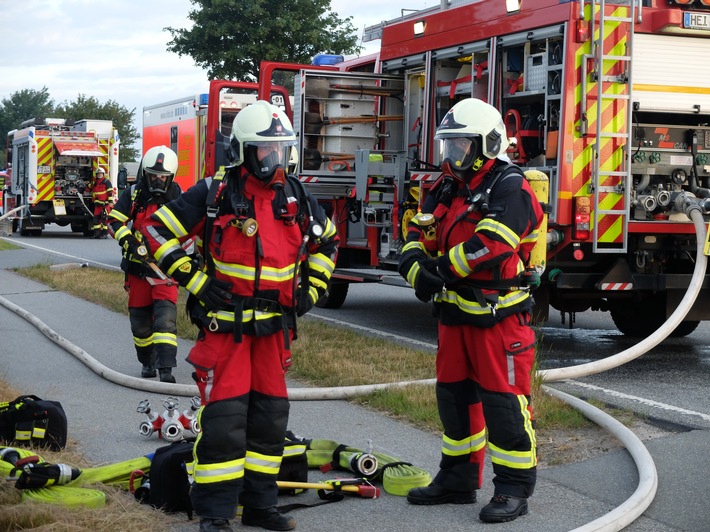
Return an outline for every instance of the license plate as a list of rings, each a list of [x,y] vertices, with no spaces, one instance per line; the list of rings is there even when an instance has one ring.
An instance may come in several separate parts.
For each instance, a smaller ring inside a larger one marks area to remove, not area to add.
[[[683,27],[687,29],[710,30],[710,14],[705,13],[691,12],[684,12],[683,17]]]
[[[53,200],[54,212],[56,216],[65,216],[66,212],[65,203],[63,199],[55,199]]]

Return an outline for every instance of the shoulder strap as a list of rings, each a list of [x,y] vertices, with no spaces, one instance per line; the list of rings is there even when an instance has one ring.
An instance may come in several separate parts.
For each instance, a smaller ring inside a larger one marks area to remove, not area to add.
[[[226,172],[224,167],[220,167],[211,179],[205,203],[206,213],[203,238],[203,250],[205,261],[207,265],[209,274],[214,272],[214,264],[209,253],[209,244],[213,226],[219,210],[218,201],[224,189],[225,184],[224,179]]]

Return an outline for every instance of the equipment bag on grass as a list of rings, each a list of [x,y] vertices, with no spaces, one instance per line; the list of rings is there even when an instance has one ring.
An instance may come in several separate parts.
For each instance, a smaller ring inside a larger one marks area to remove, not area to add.
[[[67,438],[67,418],[62,406],[58,401],[43,400],[34,395],[23,395],[10,402],[0,402],[0,439],[7,443],[36,444],[43,447],[48,447],[52,450],[59,451],[65,447]]]

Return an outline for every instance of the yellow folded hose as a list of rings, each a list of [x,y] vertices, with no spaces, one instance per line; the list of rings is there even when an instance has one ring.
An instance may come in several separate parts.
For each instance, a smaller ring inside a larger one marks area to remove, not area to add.
[[[105,493],[99,490],[86,488],[72,487],[66,486],[54,486],[42,488],[22,490],[22,501],[30,500],[43,503],[60,505],[70,507],[100,508],[104,506],[106,501]]]
[[[360,474],[364,473],[353,466],[365,455],[374,459],[376,470],[370,475],[364,475],[373,480],[382,480],[383,488],[387,493],[398,496],[406,496],[410,489],[430,485],[431,477],[427,471],[385,454],[375,452],[369,453],[350,447],[343,447],[337,442],[330,440],[315,439],[309,441],[306,453],[308,461],[309,468],[320,468],[333,462],[335,451],[340,448],[338,464],[342,469]]]

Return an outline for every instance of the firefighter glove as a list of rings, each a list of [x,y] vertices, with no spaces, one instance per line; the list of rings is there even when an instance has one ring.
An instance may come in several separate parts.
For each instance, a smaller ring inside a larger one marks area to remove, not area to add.
[[[201,271],[195,261],[188,261],[173,272],[172,276],[180,285],[184,287],[204,303],[208,310],[216,310],[223,309],[228,306],[232,296],[230,292],[231,284],[228,282],[220,280]]]
[[[433,295],[441,291],[444,286],[444,282],[437,272],[437,265],[438,261],[435,259],[426,259],[418,261],[419,271],[417,275],[414,288],[416,297],[422,302],[426,302],[430,301]]]
[[[313,308],[314,304],[313,300],[310,295],[309,291],[305,291],[299,286],[296,292],[296,297],[295,301],[296,305],[296,313],[298,317],[300,317],[307,313]]]
[[[127,256],[133,255],[136,251],[139,245],[140,245],[138,241],[133,234],[128,234],[120,239],[119,243],[125,252]]]

